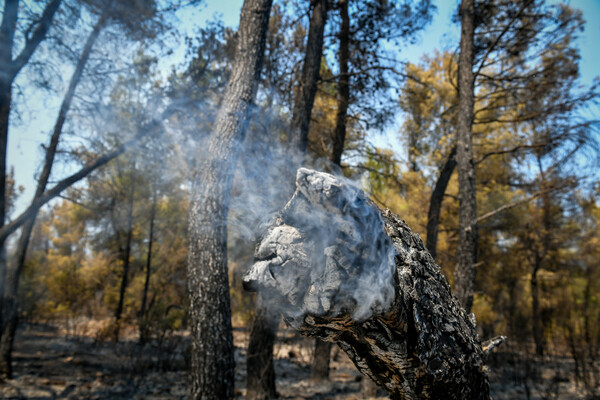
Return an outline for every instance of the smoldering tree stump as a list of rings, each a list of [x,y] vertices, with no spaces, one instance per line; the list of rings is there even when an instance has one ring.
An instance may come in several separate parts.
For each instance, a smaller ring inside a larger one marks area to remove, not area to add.
[[[247,290],[259,290],[272,312],[282,312],[285,322],[303,334],[339,344],[359,370],[389,392],[393,399],[489,399],[489,386],[485,368],[485,355],[476,333],[474,319],[465,312],[451,292],[449,285],[420,239],[404,222],[388,210],[382,211],[357,188],[331,175],[301,168],[297,174],[296,193],[269,227],[256,249],[254,264],[243,278]]]

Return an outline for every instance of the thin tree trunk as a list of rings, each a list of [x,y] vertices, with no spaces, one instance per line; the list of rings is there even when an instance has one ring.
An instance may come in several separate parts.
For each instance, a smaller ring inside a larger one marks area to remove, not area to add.
[[[129,191],[127,215],[127,226],[125,247],[123,253],[123,270],[119,293],[118,303],[115,312],[114,341],[119,341],[119,335],[125,294],[128,283],[128,279],[130,263],[133,232],[133,218],[135,189],[135,179],[133,176],[133,172],[135,169],[135,160],[130,167],[132,168],[131,175],[131,180],[129,183]]]
[[[317,338],[315,340],[314,353],[312,362],[311,373],[311,379],[320,381],[329,380],[330,355],[331,351],[331,343],[323,341]]]
[[[234,379],[234,353],[229,292],[227,256],[227,218],[231,188],[235,167],[246,131],[250,109],[254,100],[260,75],[272,0],[245,0],[242,6],[234,65],[229,83],[206,149],[206,154],[201,155],[204,160],[193,181],[188,223],[189,248],[187,265],[188,287],[190,306],[192,354],[191,361],[192,399],[233,399]]]
[[[466,310],[470,312],[473,300],[473,295],[476,272],[475,268],[477,251],[477,211],[476,206],[475,171],[472,143],[472,130],[474,99],[473,51],[474,23],[474,0],[463,0],[460,7],[461,29],[460,51],[458,73],[459,106],[457,128],[457,164],[459,184],[459,241],[457,253],[458,262],[455,272],[455,283],[454,292]]]
[[[534,251],[533,258],[533,266],[530,283],[532,302],[532,319],[536,355],[543,356],[545,347],[544,328],[544,324],[541,313],[539,297],[539,292],[538,273],[551,246],[550,228],[551,230],[550,200],[547,193],[542,195],[542,205],[543,209],[542,222],[542,228],[540,241],[541,248],[537,248],[533,246]],[[541,190],[547,189],[547,182],[540,155],[537,158],[541,181]]]
[[[339,0],[339,6],[341,19],[341,23],[339,37],[339,49],[338,56],[339,70],[338,93],[338,103],[336,117],[336,124],[334,132],[332,150],[330,159],[334,165],[341,166],[341,158],[343,153],[347,128],[347,113],[350,97],[349,72],[349,64],[350,54],[349,50],[350,34],[349,7],[348,0]],[[329,379],[329,361],[331,349],[331,343],[326,343],[317,338],[315,341],[314,354],[312,364],[311,375],[312,379],[325,380]]]
[[[319,79],[321,62],[323,51],[324,29],[326,24],[327,14],[327,0],[316,0],[314,3],[309,24],[309,28],[306,45],[306,51],[303,63],[302,74],[294,104],[291,125],[291,129],[292,133],[290,142],[292,150],[303,156],[306,150],[312,110],[317,89],[317,84]]]
[[[439,222],[441,213],[441,209],[444,195],[453,172],[456,166],[456,145],[451,150],[451,151],[449,156],[441,171],[431,195],[428,214],[427,233],[427,239],[426,246],[433,258],[436,259],[437,255],[437,245],[439,229]]]
[[[347,127],[346,125],[347,113],[350,96],[349,69],[350,51],[349,53],[350,33],[349,10],[348,0],[340,0],[339,4],[341,20],[341,25],[339,37],[339,52],[338,56],[339,68],[338,97],[338,105],[336,117],[336,124],[334,133],[331,160],[335,165],[341,165],[341,159],[344,148]]]
[[[37,210],[23,225],[21,235],[18,242],[15,257],[15,266],[8,272],[4,290],[3,299],[5,313],[0,333],[0,375],[11,376],[12,352],[12,347],[18,321],[18,300],[17,296],[19,279],[24,266],[28,245],[37,214]],[[101,15],[87,39],[62,102],[49,144],[46,150],[45,158],[42,171],[39,178],[34,197],[34,201],[42,196],[46,188],[51,172],[57,148],[64,124],[74,96],[76,87],[79,83],[93,46],[100,32],[105,25],[106,19]],[[0,265],[6,266],[5,260],[1,260]]]
[[[12,82],[10,78],[10,68],[12,64],[12,52],[18,12],[18,0],[5,0],[2,22],[0,26],[0,227],[4,226],[6,215],[6,162],[9,120],[11,107],[12,89]],[[0,335],[5,331],[6,322],[9,316],[5,314],[5,309],[10,307],[5,300],[5,288],[7,269],[5,243],[3,239],[0,243]],[[10,378],[12,374],[10,354],[5,354],[0,348],[0,382]],[[2,341],[0,336],[0,347]]]
[[[550,232],[551,226],[551,207],[550,200],[548,193],[542,194],[542,227],[540,241],[540,247],[532,246],[533,252],[533,265],[530,283],[532,302],[532,320],[536,355],[544,356],[545,345],[544,330],[544,323],[541,312],[539,297],[540,288],[539,290],[538,274],[551,247],[551,236]],[[538,152],[537,160],[541,182],[540,183],[540,188],[543,192],[548,186],[546,175],[544,171],[540,154]]]
[[[140,323],[140,342],[143,343],[146,341],[147,328],[146,311],[147,313],[146,307],[151,271],[152,251],[154,235],[154,228],[156,212],[157,198],[157,190],[155,187],[153,194],[150,215],[149,240],[146,261],[146,270],[141,308],[139,313]]]
[[[289,174],[291,178],[302,161],[306,151],[312,110],[317,89],[323,52],[323,41],[328,9],[326,0],[316,0],[313,4],[307,37],[306,50],[302,68],[302,74],[294,104],[291,125],[290,150],[292,157]],[[275,322],[264,316],[270,315],[262,308],[262,301],[257,301],[248,350],[247,377],[247,399],[275,399],[276,392],[273,363],[273,348],[279,319],[279,315],[271,315]]]
[[[537,255],[535,257],[534,267],[532,271],[530,282],[532,301],[532,313],[533,331],[535,346],[536,355],[543,356],[544,352],[544,341],[543,328],[539,303],[539,297],[538,274],[541,261]]]
[[[277,398],[273,357],[273,349],[276,336],[277,326],[281,317],[276,313],[271,312],[270,313],[261,296],[258,294],[254,318],[248,346],[247,359],[247,387],[246,400],[265,400]]]

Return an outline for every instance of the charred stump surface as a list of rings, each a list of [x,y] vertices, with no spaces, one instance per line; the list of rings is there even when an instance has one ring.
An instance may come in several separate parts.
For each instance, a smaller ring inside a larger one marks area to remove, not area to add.
[[[245,288],[259,291],[273,312],[281,312],[286,322],[305,335],[336,343],[346,352],[360,371],[388,391],[393,399],[489,399],[489,386],[485,368],[485,355],[476,333],[474,318],[466,313],[452,294],[449,285],[418,235],[411,232],[406,223],[388,210],[381,210],[358,189],[341,178],[308,169],[299,169],[296,181],[296,193],[271,224],[256,249],[255,262],[244,278]]]

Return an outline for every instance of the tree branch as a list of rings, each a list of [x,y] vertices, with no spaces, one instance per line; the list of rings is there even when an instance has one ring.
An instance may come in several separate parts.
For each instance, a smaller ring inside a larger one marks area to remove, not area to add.
[[[496,155],[508,154],[516,152],[522,149],[533,149],[542,148],[550,143],[546,142],[544,143],[537,143],[529,145],[517,145],[510,149],[505,149],[493,151],[489,152],[485,154],[479,159],[475,161],[476,165],[482,162],[486,159],[491,156]]]
[[[546,189],[542,190],[536,192],[530,197],[506,204],[477,218],[477,224],[504,211],[513,208],[531,201],[544,194],[563,189],[570,186],[574,185],[574,180],[568,180],[564,184],[550,187]]]
[[[51,0],[47,5],[41,17],[38,25],[31,38],[26,38],[25,46],[19,55],[12,63],[10,70],[10,79],[12,81],[23,67],[29,60],[40,43],[45,37],[51,25],[54,16],[60,5],[62,0]]]
[[[106,164],[123,153],[145,136],[149,136],[153,133],[160,127],[160,123],[156,121],[152,121],[146,129],[141,129],[139,133],[132,139],[122,144],[112,151],[104,154],[93,161],[87,164],[75,173],[60,181],[52,188],[33,200],[30,206],[17,217],[9,223],[3,226],[0,230],[0,242],[4,241],[30,218],[36,215],[37,211],[45,204],[57,196],[64,190],[85,177],[98,168]]]
[[[486,52],[482,58],[478,68],[474,76],[474,80],[478,76],[484,65],[485,61],[489,55],[494,49],[497,45],[502,37],[507,33],[510,28],[512,24],[533,1],[534,0],[529,0],[522,6],[518,13],[516,13],[513,17],[505,26],[501,33],[495,38],[493,43],[488,48]]]

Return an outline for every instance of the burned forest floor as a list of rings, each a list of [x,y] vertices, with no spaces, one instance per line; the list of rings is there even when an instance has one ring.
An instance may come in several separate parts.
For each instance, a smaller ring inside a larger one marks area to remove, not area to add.
[[[14,358],[14,378],[0,386],[0,399],[187,399],[189,339],[185,333],[170,333],[142,346],[138,343],[133,332],[125,332],[120,342],[101,340],[89,332],[69,332],[48,324],[22,324],[15,339]],[[520,349],[515,348],[509,344],[492,356],[489,362],[492,393],[494,399],[586,399],[583,389],[575,384],[572,359],[557,356],[537,358]],[[277,378],[277,390],[281,399],[361,399],[360,389],[362,377],[344,353],[334,345],[332,352],[330,381],[314,381],[310,379],[310,361],[314,341],[300,336],[283,327],[279,332],[275,350],[275,367]],[[236,398],[243,399],[246,392],[246,350],[249,332],[246,328],[236,327],[233,332],[236,349]],[[387,399],[385,393],[379,391],[377,399]]]

